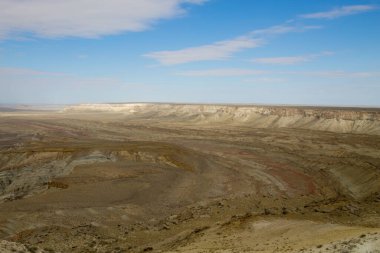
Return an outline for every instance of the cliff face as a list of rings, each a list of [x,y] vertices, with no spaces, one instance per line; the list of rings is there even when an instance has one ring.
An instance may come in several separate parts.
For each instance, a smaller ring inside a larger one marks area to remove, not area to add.
[[[213,105],[177,104],[148,104],[141,103],[137,104],[85,104],[66,107],[63,112],[107,112],[122,113],[128,116],[140,117],[149,115],[149,118],[165,120],[177,120],[190,121],[196,124],[218,123],[239,124],[249,125],[253,127],[261,128],[280,127],[297,128],[349,133],[380,134],[380,109],[348,108],[305,107],[265,106]]]
[[[364,241],[373,236],[380,242],[380,141],[379,112],[375,109],[216,105],[142,104],[102,104],[73,106],[62,110],[0,112],[0,239],[12,239],[20,244],[0,242],[0,252],[24,251],[40,252],[34,246],[57,252],[113,252],[117,251],[140,252],[199,251],[213,249],[221,251],[311,252],[333,250],[342,252],[349,249],[368,250],[380,248],[380,244],[367,247]],[[344,132],[361,134],[339,134]]]

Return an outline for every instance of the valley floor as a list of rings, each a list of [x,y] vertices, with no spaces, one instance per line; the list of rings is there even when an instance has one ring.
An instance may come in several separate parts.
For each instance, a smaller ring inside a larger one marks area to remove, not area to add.
[[[380,136],[375,134],[343,133],[284,127],[252,127],[246,124],[215,123],[199,124],[189,120],[182,121],[175,117],[126,116],[122,113],[66,112],[3,112],[0,116],[0,252],[241,252],[380,252]]]

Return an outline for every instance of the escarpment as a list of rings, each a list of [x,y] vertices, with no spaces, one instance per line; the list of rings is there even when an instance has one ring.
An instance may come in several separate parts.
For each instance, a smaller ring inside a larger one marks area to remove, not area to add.
[[[8,248],[34,252],[46,249],[50,252],[181,252],[184,246],[189,248],[187,252],[226,249],[226,242],[230,243],[226,250],[244,252],[264,252],[263,247],[273,247],[267,252],[303,252],[307,249],[342,251],[355,244],[363,248],[378,247],[380,228],[380,154],[379,109],[224,105],[141,104],[99,104],[70,106],[61,111],[0,111],[0,240],[9,240],[0,242],[0,251]],[[272,246],[266,242],[275,235]],[[292,251],[287,245],[298,243]],[[282,239],[284,248],[277,248]]]
[[[126,116],[131,118],[136,117],[146,117],[163,121],[168,121],[173,120],[187,122],[194,124],[206,124],[211,123],[234,124],[260,128],[296,128],[327,131],[342,133],[359,133],[380,135],[380,109],[352,108],[316,107],[272,106],[224,105],[207,105],[185,104],[151,104],[138,103],[134,104],[83,104],[66,107],[63,112],[106,112],[121,113]]]

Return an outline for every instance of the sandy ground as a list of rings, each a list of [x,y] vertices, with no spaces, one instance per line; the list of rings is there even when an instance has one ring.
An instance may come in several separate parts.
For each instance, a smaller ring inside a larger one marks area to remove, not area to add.
[[[260,127],[247,124],[229,124],[218,122],[198,123],[178,115],[132,115],[112,112],[0,112],[0,226],[1,252],[12,252],[12,248],[21,252],[269,252],[380,252],[380,136],[376,134],[335,132],[293,127]]]

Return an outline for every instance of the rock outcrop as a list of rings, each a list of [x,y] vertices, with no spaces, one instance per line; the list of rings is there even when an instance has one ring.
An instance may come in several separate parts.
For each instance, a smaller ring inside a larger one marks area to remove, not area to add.
[[[129,117],[144,117],[149,116],[150,119],[189,121],[194,124],[201,124],[216,123],[245,125],[257,128],[279,128],[284,127],[328,131],[342,133],[360,133],[380,135],[380,109],[354,108],[312,107],[276,106],[230,105],[207,105],[185,104],[160,104],[138,103],[133,103],[129,104],[84,104],[65,107],[63,112],[108,112],[121,113]]]

